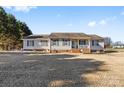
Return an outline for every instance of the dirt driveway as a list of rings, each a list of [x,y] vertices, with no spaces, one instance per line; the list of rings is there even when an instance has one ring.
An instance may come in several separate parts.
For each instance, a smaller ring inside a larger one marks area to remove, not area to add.
[[[101,54],[84,54],[86,55],[80,54],[48,54],[50,55],[46,54],[45,55],[41,54],[0,54],[0,86],[3,87],[46,87],[50,86],[65,87],[82,87],[96,86],[100,87],[101,86],[106,86],[104,87],[110,86],[114,87],[115,86],[124,86],[124,54],[123,52],[121,53]]]

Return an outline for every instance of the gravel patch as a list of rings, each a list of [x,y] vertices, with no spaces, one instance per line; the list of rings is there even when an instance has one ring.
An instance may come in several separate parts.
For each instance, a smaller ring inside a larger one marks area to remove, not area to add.
[[[123,74],[124,68],[124,58],[122,57],[124,54],[119,54],[119,55],[115,53],[113,54],[84,54],[86,55],[80,54],[0,54],[0,87],[119,87],[124,86],[124,72]]]

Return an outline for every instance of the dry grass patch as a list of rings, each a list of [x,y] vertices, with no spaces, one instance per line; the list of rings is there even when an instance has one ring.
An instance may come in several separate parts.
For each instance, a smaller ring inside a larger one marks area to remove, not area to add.
[[[67,86],[71,84],[74,84],[75,82],[71,80],[53,80],[55,81],[51,81],[48,85],[50,87],[60,87]]]

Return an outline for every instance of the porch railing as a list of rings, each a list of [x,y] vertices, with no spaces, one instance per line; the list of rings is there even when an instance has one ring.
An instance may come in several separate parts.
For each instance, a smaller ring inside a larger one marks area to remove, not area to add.
[[[79,48],[89,48],[89,46],[87,45],[79,45]]]

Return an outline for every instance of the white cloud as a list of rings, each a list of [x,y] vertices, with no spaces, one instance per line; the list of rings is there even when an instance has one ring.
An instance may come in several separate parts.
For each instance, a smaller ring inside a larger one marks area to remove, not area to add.
[[[105,21],[104,19],[100,21],[99,24],[102,25],[106,25],[107,24],[106,19]]]
[[[101,26],[99,25],[103,26],[107,24],[108,22],[112,22],[117,19],[117,16],[110,16],[112,17],[108,17],[100,20],[96,22],[97,21],[90,21],[88,24],[89,28],[90,27]]]
[[[4,8],[11,9],[14,11],[20,12],[18,11],[23,12],[28,12],[32,9],[38,8],[34,6],[11,6],[13,7],[9,6],[7,6]]]
[[[108,17],[99,21],[100,26],[101,25],[105,25],[109,22],[113,21],[117,19],[117,16],[111,16],[113,17]]]
[[[19,7],[15,7],[15,11],[17,11],[28,12],[32,9],[37,8],[34,6],[17,6]]]
[[[117,16],[111,16],[113,17],[109,17],[104,20],[108,21],[112,21],[117,19]]]
[[[124,15],[124,11],[120,13],[120,15]]]
[[[88,23],[88,26],[91,27],[95,27],[96,25],[96,21],[92,21]]]

